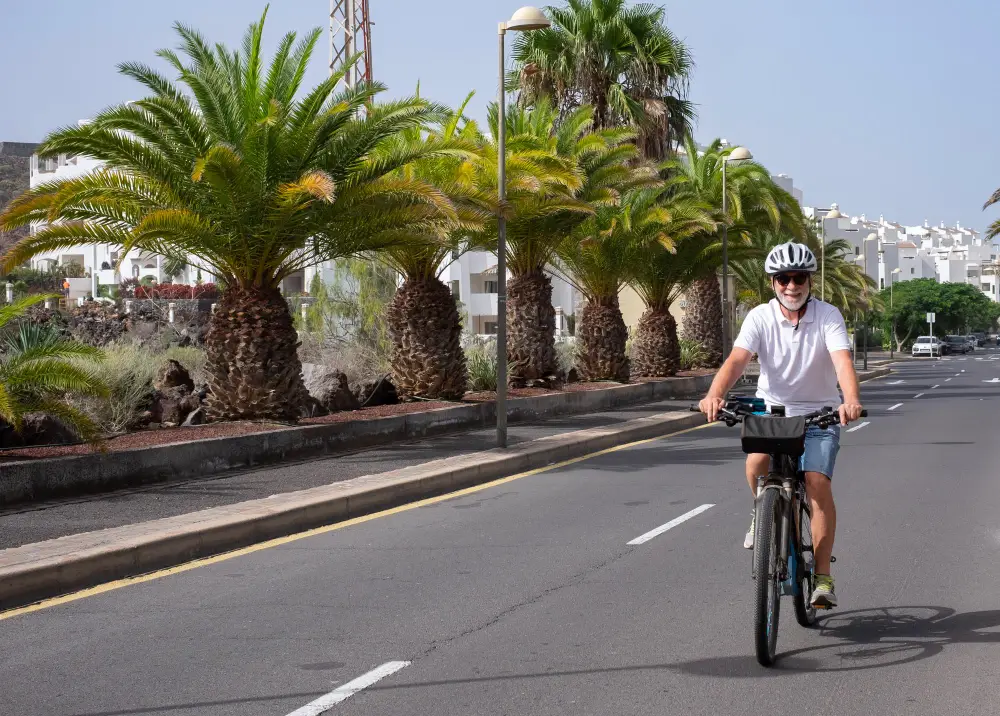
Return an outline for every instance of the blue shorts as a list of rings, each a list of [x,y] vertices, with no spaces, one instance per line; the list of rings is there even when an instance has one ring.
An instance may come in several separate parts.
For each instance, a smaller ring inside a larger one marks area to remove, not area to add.
[[[835,426],[824,428],[809,426],[806,433],[804,454],[799,458],[799,469],[804,472],[818,472],[829,478],[832,478],[839,448],[840,426]]]

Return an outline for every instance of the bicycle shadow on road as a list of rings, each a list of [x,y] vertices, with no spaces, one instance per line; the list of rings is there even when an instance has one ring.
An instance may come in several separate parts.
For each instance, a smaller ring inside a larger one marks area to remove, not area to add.
[[[900,666],[936,656],[950,646],[961,644],[1000,644],[1000,631],[986,631],[1000,627],[1000,610],[959,613],[947,607],[923,606],[900,606],[836,613],[820,618],[814,633],[828,643],[782,652],[780,646],[775,666],[767,669],[758,665],[751,653],[682,662],[671,665],[671,669],[685,674],[710,677],[753,678],[811,673],[846,672]],[[791,609],[782,609],[782,629],[798,629]],[[753,644],[748,637],[748,649]]]

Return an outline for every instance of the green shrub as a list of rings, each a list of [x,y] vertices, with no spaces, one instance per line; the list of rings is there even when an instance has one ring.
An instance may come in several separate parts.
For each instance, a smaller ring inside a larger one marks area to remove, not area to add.
[[[497,377],[496,373],[497,357],[497,344],[495,339],[474,339],[472,343],[465,349],[468,375],[468,390],[473,392],[490,391],[497,391]],[[508,377],[513,369],[513,363],[508,363]]]
[[[680,347],[681,351],[680,366],[680,370],[690,370],[702,366],[708,355],[703,345],[696,341],[689,339],[680,339]]]

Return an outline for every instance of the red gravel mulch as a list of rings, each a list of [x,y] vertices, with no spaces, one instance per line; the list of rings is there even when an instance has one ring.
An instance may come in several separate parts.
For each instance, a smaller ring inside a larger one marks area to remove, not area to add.
[[[98,446],[80,445],[24,448],[0,452],[0,464],[28,460],[34,460],[102,452],[112,452],[206,439],[230,437],[280,430],[290,426],[269,422],[230,422],[191,427],[180,427],[141,431],[112,438]],[[400,415],[495,400],[496,394],[492,390],[474,393],[467,393],[459,402],[419,401],[335,413],[327,416],[303,419],[300,425],[322,425]],[[599,390],[623,385],[615,382],[578,382],[564,385],[560,391],[537,388],[518,388],[508,390],[508,398],[530,397],[560,393]],[[676,377],[691,377],[711,374],[712,370],[680,371]]]

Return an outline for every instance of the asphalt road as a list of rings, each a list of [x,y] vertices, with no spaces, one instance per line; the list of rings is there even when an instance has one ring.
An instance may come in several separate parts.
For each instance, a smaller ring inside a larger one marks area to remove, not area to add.
[[[755,664],[750,631],[750,553],[741,547],[752,503],[742,476],[738,431],[714,425],[362,521],[187,571],[0,620],[0,713],[27,716],[162,714],[301,716],[320,713],[362,715],[748,714],[885,715],[996,713],[1000,699],[1000,580],[995,566],[1000,545],[1000,444],[994,431],[1000,386],[1000,353],[979,350],[973,357],[901,364],[895,375],[863,385],[868,424],[843,436],[835,484],[840,521],[834,570],[841,606],[810,631],[796,625],[789,600],[783,600],[778,667],[768,670]],[[700,507],[701,512],[639,545],[627,543]]]

